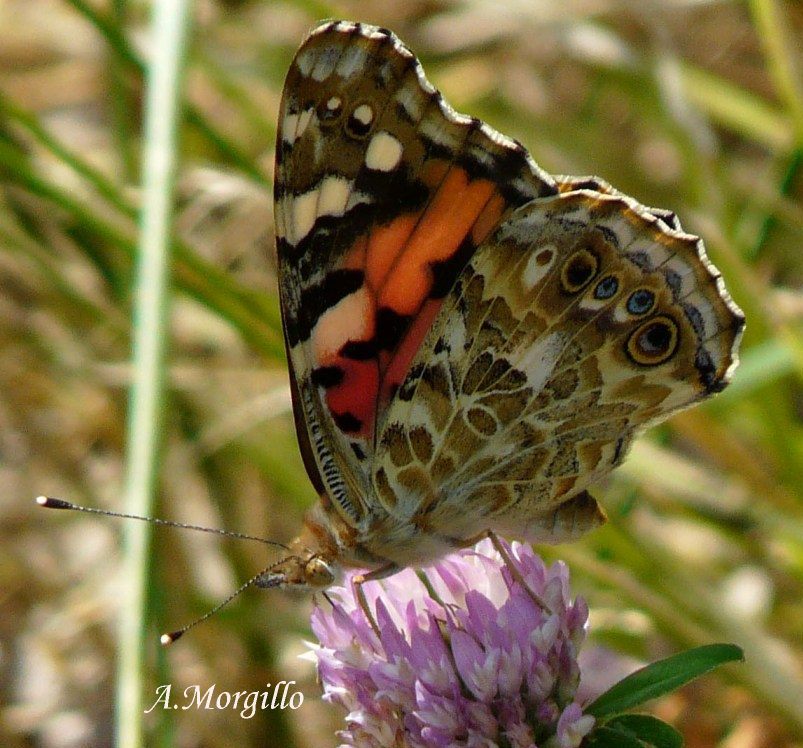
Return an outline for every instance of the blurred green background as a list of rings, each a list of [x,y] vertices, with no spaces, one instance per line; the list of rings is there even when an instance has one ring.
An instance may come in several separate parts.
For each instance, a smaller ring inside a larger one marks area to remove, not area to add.
[[[591,644],[606,646],[611,670],[655,659],[692,645],[728,640],[744,647],[748,658],[651,705],[655,713],[681,729],[690,748],[762,748],[803,745],[803,131],[803,6],[800,2],[675,0],[661,3],[615,0],[280,2],[200,0],[193,5],[184,87],[167,356],[158,516],[287,540],[314,498],[295,446],[276,294],[270,193],[276,116],[284,73],[305,32],[320,18],[341,17],[389,26],[421,57],[428,75],[454,106],[521,140],[544,168],[553,173],[597,174],[645,204],[674,209],[687,230],[700,234],[748,320],[741,365],[727,392],[642,437],[624,467],[598,490],[611,523],[577,544],[543,551],[570,562],[575,588],[591,605]],[[133,272],[141,191],[143,64],[149,54],[150,4],[131,0],[6,0],[0,7],[0,674],[0,743],[9,748],[103,746],[112,744],[117,615],[122,592],[120,523],[88,516],[45,513],[31,501],[42,492],[107,509],[122,509],[132,328]],[[266,711],[247,721],[233,711],[155,711],[143,716],[148,746],[333,746],[341,715],[320,702],[311,664],[303,660],[310,600],[253,589],[169,650],[159,649],[158,635],[202,614],[272,558],[258,545],[156,528],[145,611],[144,700],[152,703],[158,684],[217,686],[218,690],[262,690],[279,680],[296,680],[306,699],[299,711]]]

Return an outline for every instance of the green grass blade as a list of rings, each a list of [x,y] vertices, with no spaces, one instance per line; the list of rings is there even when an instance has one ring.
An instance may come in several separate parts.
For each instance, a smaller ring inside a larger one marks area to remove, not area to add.
[[[801,87],[799,71],[794,70],[794,43],[788,37],[787,29],[791,20],[784,17],[784,12],[775,0],[752,0],[750,5],[759,36],[767,56],[768,69],[773,79],[779,95],[784,102],[793,121],[798,145],[803,144],[803,91]]]
[[[257,182],[267,185],[267,180],[255,166],[253,160],[244,153],[228,138],[216,129],[192,103],[186,103],[184,115],[186,122],[192,125],[223,155]],[[105,38],[117,60],[140,74],[146,66],[129,44],[121,30],[114,24],[113,20],[103,16],[83,0],[67,0],[77,11],[86,17]]]
[[[128,424],[126,491],[126,512],[149,516],[158,482],[160,419],[163,386],[168,297],[167,291],[172,209],[184,53],[189,3],[176,0],[155,3],[152,24],[154,57],[148,78],[146,105],[143,178],[144,188],[141,232],[136,277],[137,288],[133,359],[134,367]],[[122,748],[136,748],[142,744],[142,686],[146,614],[145,608],[150,529],[147,523],[130,523],[125,526],[125,553],[123,577],[128,582],[119,627],[119,658],[116,689],[117,744]]]
[[[772,149],[785,152],[792,148],[794,142],[792,122],[785,114],[768,104],[757,96],[719,77],[699,68],[687,64],[682,66],[682,78],[686,95],[712,119],[749,139],[754,140]]]
[[[284,358],[284,347],[280,332],[280,321],[277,304],[268,296],[243,288],[226,273],[200,257],[179,240],[173,248],[174,276],[177,285],[189,294],[220,314],[239,330],[252,345],[272,358]],[[82,228],[101,240],[100,245],[107,248],[102,259],[103,265],[118,269],[109,280],[117,287],[120,283],[120,268],[125,262],[125,269],[135,253],[133,239],[124,229],[103,217],[85,202],[70,194],[31,167],[28,158],[17,148],[0,141],[0,168],[5,167],[16,183],[38,196],[46,199],[68,212]],[[95,189],[128,218],[135,217],[135,208],[126,202],[119,190],[99,173],[51,137],[29,117],[16,119],[44,146],[93,185]],[[0,96],[0,106],[12,114],[14,106]]]

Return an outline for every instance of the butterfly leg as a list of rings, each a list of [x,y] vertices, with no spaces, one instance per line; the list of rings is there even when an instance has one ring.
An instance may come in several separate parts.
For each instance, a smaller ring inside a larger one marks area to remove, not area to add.
[[[355,583],[361,584],[368,581],[376,581],[393,575],[401,570],[401,567],[392,562],[388,562],[387,564],[364,575],[359,575],[354,578]]]
[[[352,582],[358,603],[375,634],[379,637],[380,633],[378,625],[371,612],[366,599],[363,589],[363,583],[370,581],[374,581],[388,577],[400,571],[400,567],[393,563],[389,563],[367,574],[353,577]]]
[[[487,538],[490,539],[495,548],[499,553],[514,578],[538,605],[549,612],[551,610],[544,600],[537,595],[529,586],[524,579],[507,551],[500,541],[498,536],[491,530],[486,530],[478,534],[467,539],[445,538],[454,548],[458,549],[471,547],[480,541]]]
[[[552,612],[550,606],[539,596],[531,589],[524,579],[515,563],[495,533],[489,530],[482,535],[489,538],[497,551],[498,551],[513,577],[530,596],[537,605],[546,611]]]

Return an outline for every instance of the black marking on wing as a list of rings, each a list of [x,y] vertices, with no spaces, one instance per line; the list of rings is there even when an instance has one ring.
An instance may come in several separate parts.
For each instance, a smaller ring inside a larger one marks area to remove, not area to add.
[[[358,433],[362,426],[362,421],[349,412],[339,413],[332,411],[333,420],[340,430],[346,433]]]
[[[430,263],[430,267],[433,275],[433,283],[430,292],[430,298],[437,299],[445,298],[454,285],[458,276],[466,266],[469,260],[476,250],[476,246],[472,240],[470,232],[464,239],[458,248],[451,256],[444,260]]]
[[[704,347],[700,346],[695,354],[694,365],[700,375],[700,379],[705,389],[706,393],[714,393],[722,391],[728,383],[721,378],[718,378],[716,368],[709,353]]]
[[[344,376],[344,372],[342,368],[338,366],[321,366],[313,370],[311,376],[311,380],[314,385],[326,388],[332,387],[342,383]]]
[[[342,346],[339,353],[342,357],[359,361],[366,361],[375,359],[377,355],[376,343],[374,339],[363,341],[349,341]]]
[[[376,317],[376,328],[375,343],[377,351],[385,350],[390,351],[394,350],[400,341],[409,326],[412,319],[411,315],[402,315],[390,308],[382,307],[377,310]]]
[[[595,227],[605,238],[611,245],[617,249],[621,248],[618,236],[611,228],[602,224],[596,224]]]

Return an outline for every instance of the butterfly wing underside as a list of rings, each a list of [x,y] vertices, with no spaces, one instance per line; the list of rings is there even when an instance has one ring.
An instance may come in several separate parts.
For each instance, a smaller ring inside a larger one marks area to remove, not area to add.
[[[636,431],[725,387],[734,368],[744,321],[697,237],[684,232],[673,212],[645,207],[594,177],[550,177],[536,166],[523,147],[477,120],[455,113],[425,78],[418,60],[390,31],[359,24],[332,21],[316,28],[298,51],[288,74],[280,110],[275,179],[275,210],[280,292],[297,430],[305,465],[324,504],[355,530],[353,542],[370,557],[399,565],[424,561],[489,529],[510,536],[553,542],[575,537],[605,519],[587,488],[622,461]]]
[[[297,52],[288,74],[280,108],[275,177],[275,211],[280,293],[297,429],[305,466],[317,490],[331,500],[345,522],[365,531],[371,522],[373,465],[377,434],[414,357],[457,278],[476,249],[513,210],[535,198],[557,194],[557,184],[534,164],[524,148],[475,119],[456,114],[425,78],[418,60],[390,31],[348,22],[329,22],[315,29]]]
[[[744,317],[731,300],[697,237],[684,233],[672,212],[645,208],[597,179],[558,178],[562,194],[519,207],[475,253],[452,288],[391,406],[378,444],[373,479],[377,497],[402,527],[413,524],[420,532],[466,539],[487,528],[512,537],[555,542],[576,537],[605,519],[585,489],[622,461],[635,432],[724,388],[735,366]]]

